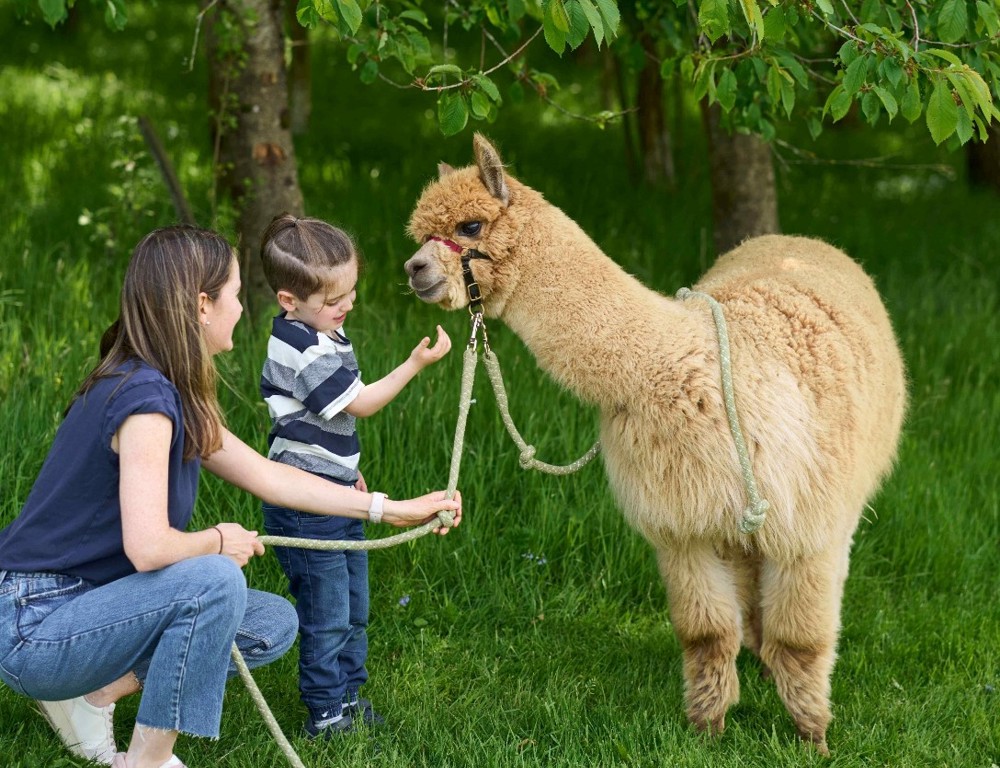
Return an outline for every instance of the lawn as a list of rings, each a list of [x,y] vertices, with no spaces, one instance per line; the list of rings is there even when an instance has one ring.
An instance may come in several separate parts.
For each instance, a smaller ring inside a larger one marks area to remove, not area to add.
[[[921,131],[871,132],[852,124],[826,133],[815,151],[836,163],[801,164],[785,149],[778,169],[784,231],[827,238],[863,263],[883,293],[907,361],[912,400],[896,469],[858,529],[846,592],[827,761],[800,744],[773,687],[748,657],[740,657],[742,696],[721,739],[705,740],[685,723],[680,654],[650,550],[617,513],[598,462],[565,479],[521,472],[483,374],[478,377],[459,485],[466,500],[466,520],[459,531],[372,554],[371,680],[364,691],[389,721],[385,729],[318,746],[299,738],[305,711],[297,700],[295,651],[255,676],[306,765],[492,768],[523,766],[861,766],[987,768],[1000,764],[1000,497],[997,486],[1000,424],[1000,198],[966,188],[961,158],[933,148]],[[186,69],[193,36],[188,17],[154,25],[140,13],[119,37],[87,23],[74,30],[19,29],[4,10],[0,61],[0,203],[5,214],[0,256],[0,525],[14,519],[30,488],[70,395],[95,360],[98,336],[115,315],[118,287],[130,248],[145,231],[173,220],[170,202],[135,127],[135,116],[148,113],[161,134],[201,221],[231,231],[231,213],[211,201],[203,59]],[[414,248],[403,231],[410,209],[440,159],[459,166],[471,161],[471,135],[442,139],[429,115],[434,105],[418,94],[359,84],[328,45],[316,48],[313,129],[296,144],[308,213],[334,221],[355,234],[368,264],[350,329],[366,377],[381,377],[439,322],[450,332],[457,351],[415,380],[395,403],[360,426],[368,484],[397,496],[414,495],[447,483],[467,317],[425,306],[407,293],[402,264]],[[707,170],[696,119],[683,119],[679,190],[635,189],[628,182],[620,132],[575,122],[529,102],[506,105],[497,124],[484,126],[515,174],[572,215],[616,261],[664,294],[691,284],[710,261]],[[584,452],[597,436],[596,416],[543,376],[517,338],[494,322],[489,335],[503,366],[516,422],[543,460],[561,464]],[[283,765],[240,681],[231,682],[220,741],[180,740],[177,752],[192,768]],[[226,384],[222,394],[233,431],[262,447],[268,422],[256,391],[270,308],[260,305],[238,328],[237,349],[222,361]],[[82,766],[63,751],[31,704],[0,690],[0,766]],[[253,499],[204,477],[194,525],[233,519],[257,527],[260,511]],[[286,592],[276,561],[269,554],[246,568],[251,586]],[[125,700],[115,714],[120,743],[129,735],[137,702]],[[881,164],[846,162],[878,156]],[[794,131],[784,139],[806,146]]]

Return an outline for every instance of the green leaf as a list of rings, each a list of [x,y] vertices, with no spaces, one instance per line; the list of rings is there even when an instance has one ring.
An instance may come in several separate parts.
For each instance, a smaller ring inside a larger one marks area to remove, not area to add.
[[[425,75],[425,80],[430,80],[438,78],[443,78],[449,75],[452,75],[460,79],[464,76],[462,70],[459,66],[452,64],[438,64],[430,68]]]
[[[848,112],[853,101],[851,94],[847,93],[842,85],[837,85],[831,92],[824,106],[823,114],[830,113],[835,123],[843,118]]]
[[[915,77],[910,80],[900,104],[900,112],[905,119],[912,124],[920,116],[922,109],[922,103],[919,85]]]
[[[472,92],[470,100],[471,106],[471,112],[473,116],[479,119],[485,118],[490,114],[491,108],[491,101],[482,92],[477,90]]]
[[[362,12],[356,0],[335,0],[338,12],[342,22],[339,26],[342,32],[346,31],[350,34],[356,33],[360,26],[362,21]]]
[[[563,0],[548,0],[546,7],[547,12],[553,25],[560,31],[568,34],[570,30],[570,19],[565,5]]]
[[[891,92],[882,86],[874,86],[874,92],[878,97],[889,116],[890,123],[894,117],[898,114],[899,109],[897,101]]]
[[[843,80],[843,85],[848,94],[852,95],[859,91],[865,81],[868,64],[868,59],[864,56],[860,56],[850,64],[845,72]]]
[[[863,22],[875,22],[879,21],[883,5],[882,0],[864,0],[860,12],[860,17]]]
[[[68,13],[65,0],[39,0],[39,5],[44,21],[54,28],[68,17]]]
[[[771,8],[764,18],[764,27],[765,33],[764,37],[771,43],[779,43],[783,41],[786,32],[786,28],[784,12],[781,7]]]
[[[367,85],[371,84],[377,79],[379,67],[377,62],[369,58],[362,67],[359,76],[360,81]]]
[[[716,89],[716,97],[722,109],[726,112],[731,111],[735,105],[738,87],[737,77],[731,69],[725,69],[720,76]]]
[[[958,67],[963,65],[961,60],[954,54],[949,51],[938,49],[926,49],[920,53],[922,53],[922,57],[931,56],[941,59]]]
[[[299,0],[296,10],[296,19],[304,28],[313,29],[319,24],[321,17],[316,8],[312,0]]]
[[[944,79],[938,79],[927,105],[926,122],[934,142],[939,145],[949,137],[957,129],[959,108],[952,97],[951,90]]]
[[[412,21],[426,28],[430,29],[430,25],[426,14],[418,9],[409,9],[402,11],[399,15],[400,18]]]
[[[956,134],[961,144],[967,143],[972,137],[974,133],[974,128],[972,120],[968,113],[964,110],[960,110],[958,114],[958,120],[956,128]]]
[[[816,4],[826,15],[830,16],[834,15],[834,11],[833,6],[830,0],[816,0]]]
[[[742,11],[747,22],[758,41],[763,40],[765,36],[765,31],[764,20],[760,8],[755,0],[739,0]]]
[[[586,38],[591,28],[586,16],[580,4],[579,0],[567,0],[565,6],[570,22],[570,30],[567,39],[570,48],[574,50],[579,47]]]
[[[438,98],[438,118],[440,129],[443,135],[448,136],[457,134],[466,126],[468,119],[468,108],[462,94],[455,92],[445,92]]]
[[[823,129],[821,121],[815,117],[813,115],[807,119],[807,125],[811,138],[815,141],[821,134]]]
[[[713,43],[721,37],[727,34],[730,30],[729,7],[728,0],[704,0],[700,5],[698,17],[699,27],[709,39]]]
[[[993,5],[982,0],[977,0],[976,5],[979,18],[985,27],[986,31],[991,37],[1000,33],[1000,19],[998,16],[997,10]]]
[[[620,20],[620,13],[615,0],[596,0],[598,8],[604,21],[605,34],[605,38],[609,40],[613,38],[617,37]]]
[[[954,43],[960,40],[965,36],[968,26],[968,17],[966,0],[946,0],[941,4],[938,16],[938,38],[944,43]]]
[[[547,43],[552,50],[561,55],[566,46],[569,27],[569,20],[564,7],[559,0],[554,0],[547,5],[542,19],[544,36]]]
[[[898,60],[893,57],[887,57],[879,64],[879,72],[895,89],[906,75]]]
[[[878,98],[874,92],[870,91],[863,94],[861,101],[862,111],[870,125],[874,126],[877,122],[880,112],[880,103]]]
[[[124,0],[106,0],[105,5],[105,24],[116,31],[121,31],[127,26],[127,14]]]
[[[493,81],[487,76],[483,74],[476,74],[471,78],[476,87],[483,91],[492,101],[498,104],[502,102],[500,91]]]
[[[593,0],[579,0],[579,5],[592,29],[599,49],[604,38],[604,24],[600,12],[593,2]]]
[[[839,50],[839,57],[845,66],[849,65],[859,57],[860,53],[857,42],[853,40],[848,40],[843,44]]]

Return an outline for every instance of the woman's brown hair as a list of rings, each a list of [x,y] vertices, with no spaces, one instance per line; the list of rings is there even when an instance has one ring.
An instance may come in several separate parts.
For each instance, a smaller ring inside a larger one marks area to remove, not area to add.
[[[98,380],[112,375],[129,360],[141,360],[162,373],[178,390],[182,405],[185,433],[184,460],[207,456],[221,448],[224,423],[217,399],[217,372],[199,320],[199,294],[204,293],[214,301],[229,278],[235,254],[231,245],[219,234],[209,230],[183,225],[154,230],[140,241],[134,250],[123,281],[119,318],[105,333],[101,341],[101,360],[83,383],[74,398],[84,395]]]

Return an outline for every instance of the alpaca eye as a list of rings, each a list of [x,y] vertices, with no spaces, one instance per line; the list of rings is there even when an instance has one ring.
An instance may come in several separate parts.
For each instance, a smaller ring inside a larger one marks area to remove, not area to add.
[[[469,222],[464,222],[459,225],[457,230],[459,235],[467,237],[475,237],[480,233],[482,226],[482,222],[476,221],[467,221]]]

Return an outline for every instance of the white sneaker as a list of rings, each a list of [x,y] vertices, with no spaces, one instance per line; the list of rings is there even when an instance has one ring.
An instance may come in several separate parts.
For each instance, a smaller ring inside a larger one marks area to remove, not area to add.
[[[117,753],[112,764],[112,768],[129,768],[125,752],[121,753]],[[162,764],[160,768],[186,768],[176,755],[171,755],[171,758],[167,762]]]
[[[113,714],[115,703],[102,708],[91,705],[82,696],[73,699],[60,701],[38,701],[43,714],[68,749],[76,755],[106,765],[111,765],[116,753],[113,729]]]

